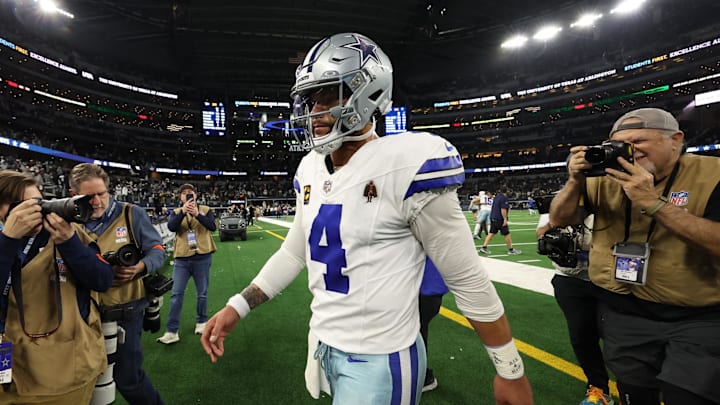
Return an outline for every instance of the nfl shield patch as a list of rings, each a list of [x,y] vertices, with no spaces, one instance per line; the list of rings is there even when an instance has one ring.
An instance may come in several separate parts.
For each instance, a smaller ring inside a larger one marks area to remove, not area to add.
[[[62,282],[66,282],[67,280],[67,276],[68,270],[62,258],[56,258],[56,267],[58,271],[59,277],[59,281]],[[50,279],[54,280],[54,274],[52,274]]]
[[[688,205],[689,196],[689,192],[685,191],[680,191],[678,192],[672,192],[670,195],[669,202],[674,205],[679,207]]]
[[[127,228],[125,227],[119,227],[117,228],[116,229],[116,237],[120,238],[122,237],[126,237],[127,235]]]

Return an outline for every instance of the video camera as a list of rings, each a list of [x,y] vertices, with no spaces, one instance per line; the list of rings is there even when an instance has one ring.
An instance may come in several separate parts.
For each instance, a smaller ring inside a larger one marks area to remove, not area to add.
[[[537,253],[546,256],[560,267],[573,268],[577,267],[578,261],[578,253],[579,249],[577,241],[578,231],[574,228],[560,228],[556,227],[550,229],[538,239]]]
[[[555,196],[554,194],[547,195],[537,196],[536,195],[535,199],[539,215],[540,214],[548,214],[550,210],[550,206],[552,201]]]
[[[593,166],[584,172],[586,177],[591,177],[606,176],[605,168],[609,168],[625,172],[626,170],[617,162],[617,158],[621,157],[632,164],[634,161],[634,145],[620,141],[607,140],[599,145],[591,146],[585,151],[585,159]]]

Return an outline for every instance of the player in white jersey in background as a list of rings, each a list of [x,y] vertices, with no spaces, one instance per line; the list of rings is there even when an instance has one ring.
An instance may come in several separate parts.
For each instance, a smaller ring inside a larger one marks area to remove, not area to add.
[[[419,404],[426,366],[426,356],[419,332],[418,296],[426,255],[436,264],[458,305],[484,343],[497,371],[493,384],[497,404],[532,404],[532,393],[501,302],[480,261],[455,191],[464,182],[464,171],[458,151],[443,138],[424,133],[408,133],[381,138],[376,135],[374,113],[387,114],[392,104],[392,64],[375,42],[360,34],[345,33],[325,38],[312,47],[296,73],[296,81],[291,93],[294,98],[293,128],[304,128],[304,145],[311,150],[300,163],[294,181],[297,198],[297,213],[285,241],[247,288],[229,299],[228,305],[209,320],[201,341],[212,362],[224,354],[224,339],[250,310],[280,293],[307,265],[309,288],[312,294],[308,365],[305,373],[308,391],[317,398],[321,389],[332,395],[334,404]],[[366,191],[372,182],[374,191],[370,197]]]
[[[477,203],[479,207],[477,215],[475,218],[475,225],[472,238],[479,239],[483,236],[483,230],[486,235],[489,234],[490,218],[493,194],[489,191],[480,191],[477,197]]]

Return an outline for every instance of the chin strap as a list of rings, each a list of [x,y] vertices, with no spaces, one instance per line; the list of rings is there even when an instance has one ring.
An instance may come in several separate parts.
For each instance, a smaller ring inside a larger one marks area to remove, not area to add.
[[[374,117],[372,119],[372,124],[371,128],[367,131],[363,133],[356,135],[346,135],[343,137],[321,145],[312,147],[312,149],[319,153],[323,155],[328,155],[338,149],[345,142],[361,141],[369,138],[375,134],[376,125],[376,121]]]
[[[346,136],[342,138],[342,142],[357,141],[361,141],[366,139],[370,137],[374,134],[375,134],[376,126],[376,121],[374,117],[372,119],[372,126],[369,130],[364,133],[356,135],[346,135]]]

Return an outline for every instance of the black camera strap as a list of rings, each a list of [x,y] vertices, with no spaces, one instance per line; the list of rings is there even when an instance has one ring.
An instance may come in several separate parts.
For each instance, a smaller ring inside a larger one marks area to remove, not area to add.
[[[129,238],[129,243],[135,246],[140,251],[142,251],[141,247],[137,245],[134,235],[134,232],[131,219],[129,214],[131,206],[128,202],[124,205],[124,209],[123,211],[125,219],[126,225],[127,223]]]
[[[625,212],[625,237],[623,242],[627,242],[629,238],[631,222],[631,217],[632,203],[626,194],[625,198],[627,201]],[[663,197],[667,198],[668,195],[678,173],[680,164],[679,160],[678,160],[669,176],[662,195]],[[654,217],[651,221],[648,232],[646,242],[650,242],[649,241],[656,225]]]

